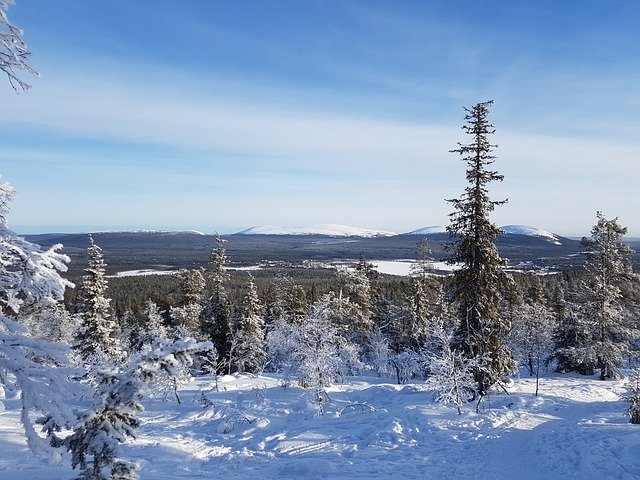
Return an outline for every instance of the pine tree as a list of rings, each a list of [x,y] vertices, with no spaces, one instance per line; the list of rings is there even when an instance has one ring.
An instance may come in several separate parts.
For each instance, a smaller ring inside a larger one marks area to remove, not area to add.
[[[597,365],[600,370],[600,380],[620,378],[620,368],[623,362],[623,355],[627,350],[629,342],[637,332],[626,317],[621,302],[622,297],[621,284],[633,278],[633,273],[627,259],[635,252],[621,241],[628,230],[618,224],[618,219],[607,220],[601,212],[597,212],[597,222],[592,230],[590,239],[584,238],[581,244],[588,249],[585,265],[588,280],[585,284],[589,299],[589,310],[595,329],[593,336],[596,351]]]
[[[236,333],[234,337],[232,357],[238,372],[247,372],[252,373],[261,371],[264,367],[266,358],[265,345],[265,326],[263,314],[263,308],[259,299],[256,287],[251,276],[249,278],[248,291],[244,298],[239,319],[237,325]]]
[[[505,279],[500,267],[505,264],[498,254],[495,242],[500,230],[489,220],[489,213],[507,201],[491,201],[487,188],[488,183],[503,180],[503,175],[487,168],[494,162],[493,147],[487,137],[496,131],[487,119],[493,100],[464,109],[467,113],[465,117],[466,124],[461,128],[473,138],[471,144],[461,144],[451,153],[458,153],[467,164],[466,177],[470,184],[460,198],[448,200],[456,210],[450,216],[451,222],[447,229],[448,233],[457,238],[449,248],[454,250],[449,262],[461,265],[455,273],[452,284],[453,298],[459,305],[459,325],[455,334],[454,345],[469,359],[490,355],[491,360],[486,369],[476,369],[475,375],[480,395],[484,395],[491,386],[515,370],[515,364],[502,340],[511,329],[508,320],[499,318],[498,311],[500,299],[500,284]]]
[[[202,317],[200,329],[204,338],[213,342],[219,357],[217,362],[220,366],[229,361],[231,349],[231,310],[226,289],[229,277],[226,271],[227,257],[224,245],[226,241],[216,233],[214,248],[211,255],[209,266],[207,271],[208,295]]]
[[[81,289],[82,299],[81,311],[83,323],[78,331],[74,348],[77,349],[83,361],[99,363],[104,360],[118,361],[122,360],[124,355],[119,340],[118,326],[111,313],[110,303],[111,299],[106,296],[108,287],[107,281],[105,277],[105,269],[106,265],[104,261],[101,248],[96,245],[91,235],[89,235],[89,265],[83,278]]]

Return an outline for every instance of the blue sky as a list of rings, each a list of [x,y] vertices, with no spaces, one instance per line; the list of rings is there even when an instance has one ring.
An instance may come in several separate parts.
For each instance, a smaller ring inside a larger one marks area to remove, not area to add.
[[[17,231],[32,231],[150,228],[231,232],[257,225],[301,225],[337,223],[402,232],[429,225],[446,224],[451,208],[443,199],[459,196],[465,186],[464,164],[448,151],[464,140],[462,106],[495,98],[492,120],[496,127],[497,167],[506,180],[491,189],[495,199],[510,198],[492,217],[497,224],[528,224],[567,235],[587,234],[598,210],[628,226],[630,235],[640,236],[640,55],[639,2],[476,1],[462,2],[393,1],[232,1],[18,0],[8,13],[11,20],[22,28],[41,78],[28,78],[33,87],[29,94],[15,95],[6,83],[0,94],[4,113],[0,127],[0,174],[19,190],[9,221]]]

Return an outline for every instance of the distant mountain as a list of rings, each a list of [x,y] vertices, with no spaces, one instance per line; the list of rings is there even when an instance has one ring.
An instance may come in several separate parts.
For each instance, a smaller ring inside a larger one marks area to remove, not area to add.
[[[446,227],[442,226],[430,226],[414,230],[405,234],[408,235],[429,235],[436,234],[447,233]]]
[[[562,245],[561,241],[562,237],[550,232],[534,227],[523,225],[506,225],[500,227],[500,230],[507,234],[512,235],[521,235],[533,237],[540,237],[553,244],[558,245]]]
[[[286,236],[318,236],[341,237],[358,237],[365,238],[388,237],[396,236],[397,233],[379,230],[365,229],[349,226],[333,224],[328,224],[324,225],[319,225],[303,227],[288,227],[266,226],[259,226],[247,229],[236,233],[236,235],[263,235]]]

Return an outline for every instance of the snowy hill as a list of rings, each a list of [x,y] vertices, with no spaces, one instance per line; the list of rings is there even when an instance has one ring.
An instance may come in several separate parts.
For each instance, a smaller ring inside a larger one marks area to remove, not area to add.
[[[258,226],[236,233],[236,235],[279,235],[283,236],[288,235],[304,236],[315,235],[337,237],[359,237],[368,238],[397,236],[397,233],[379,230],[365,229],[349,226],[333,224],[320,225],[301,227]]]
[[[411,231],[406,233],[406,235],[427,235],[436,234],[447,233],[446,227],[442,226],[430,226]]]
[[[637,479],[640,471],[640,426],[629,424],[620,395],[624,392],[622,381],[601,382],[594,377],[552,374],[541,380],[540,396],[534,396],[535,379],[524,376],[508,387],[509,395],[495,392],[481,404],[480,413],[474,413],[475,403],[464,405],[462,415],[457,415],[455,407],[436,404],[423,384],[394,385],[391,379],[356,377],[328,389],[328,401],[321,415],[310,391],[294,385],[283,387],[283,378],[270,375],[222,376],[218,383],[206,376],[179,387],[180,405],[170,396],[144,400],[146,409],[137,438],[124,444],[124,457],[141,461],[141,479],[168,480],[183,478],[202,480],[214,478],[235,479],[385,479],[564,480]],[[20,403],[18,397],[5,400],[5,411],[0,410],[0,478],[19,480],[58,480],[74,477],[66,454],[61,465],[52,465],[29,453],[20,422]]]
[[[92,234],[145,234],[152,235],[156,234],[163,235],[197,235],[202,236],[206,235],[206,234],[197,230],[187,230],[181,231],[161,230],[136,229],[135,230],[119,231],[105,231],[89,232]]]
[[[507,225],[499,227],[505,234],[520,235],[536,237],[540,237],[543,238],[549,242],[556,245],[563,245],[560,241],[560,237],[553,233],[537,228],[524,225]]]

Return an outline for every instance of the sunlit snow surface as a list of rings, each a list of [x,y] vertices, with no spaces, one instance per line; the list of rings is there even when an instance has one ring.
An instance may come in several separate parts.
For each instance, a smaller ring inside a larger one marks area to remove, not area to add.
[[[427,235],[434,234],[447,233],[446,227],[442,226],[430,226],[428,227],[424,227],[407,233],[407,235]]]
[[[141,461],[141,479],[275,479],[279,478],[382,479],[566,480],[637,479],[640,472],[640,428],[628,423],[621,397],[623,382],[600,382],[593,377],[557,376],[541,379],[541,396],[533,397],[534,381],[528,377],[516,380],[509,394],[495,393],[485,400],[478,415],[472,405],[466,405],[460,417],[453,407],[434,404],[421,384],[393,385],[392,379],[356,378],[329,389],[329,400],[323,415],[311,401],[311,393],[295,385],[284,387],[281,377],[244,375],[222,377],[217,390],[212,377],[203,377],[180,388],[181,406],[170,395],[145,401],[146,409],[137,440],[123,446],[123,455]],[[7,400],[7,410],[0,413],[0,478],[23,480],[59,480],[73,477],[66,456],[62,465],[50,465],[28,453],[19,422],[18,400]]]
[[[500,227],[500,230],[508,234],[513,234],[529,236],[541,237],[553,244],[557,245],[561,245],[563,244],[559,241],[559,237],[555,234],[538,228],[524,225],[507,225]]]

